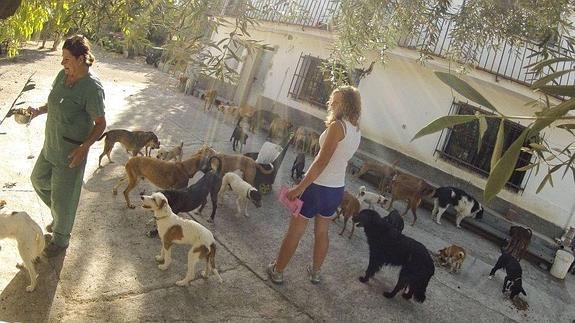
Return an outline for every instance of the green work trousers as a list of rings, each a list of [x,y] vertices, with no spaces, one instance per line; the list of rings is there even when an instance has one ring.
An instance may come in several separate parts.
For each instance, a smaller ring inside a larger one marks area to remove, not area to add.
[[[73,226],[79,201],[86,161],[77,167],[73,168],[53,164],[44,157],[44,151],[42,151],[37,160],[31,175],[31,182],[37,194],[50,209],[53,220],[52,231],[53,229],[53,242],[57,245],[63,247],[67,247],[69,242],[70,236]]]

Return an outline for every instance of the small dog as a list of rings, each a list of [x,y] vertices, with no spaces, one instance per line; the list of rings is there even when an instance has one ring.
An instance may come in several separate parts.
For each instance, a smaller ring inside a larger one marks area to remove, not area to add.
[[[371,192],[367,191],[367,189],[365,186],[361,186],[357,195],[357,197],[360,202],[364,202],[368,205],[370,209],[374,209],[374,204],[379,206],[383,208],[385,208],[388,201],[384,196]]]
[[[232,148],[234,152],[236,151],[236,147],[239,142],[239,151],[242,152],[243,147],[246,143],[248,138],[248,134],[245,132],[240,123],[241,123],[241,119],[238,119],[237,123],[230,138],[230,141],[232,141]]]
[[[371,172],[380,177],[380,180],[378,189],[380,193],[386,193],[393,178],[397,173],[396,168],[399,160],[395,160],[391,166],[385,165],[379,163],[366,161],[362,166],[360,170],[354,175],[354,178],[357,179],[367,173]]]
[[[341,215],[343,214],[344,220],[344,224],[342,229],[338,235],[342,235],[346,227],[348,220],[359,214],[360,208],[360,203],[358,199],[347,191],[345,191],[340,207],[338,208],[337,215],[334,219],[335,220]],[[352,224],[351,232],[350,233],[349,238],[350,240],[354,232],[355,227],[356,226]]]
[[[461,221],[466,217],[473,216],[477,219],[481,219],[483,216],[483,207],[475,198],[460,189],[452,187],[441,187],[436,189],[432,196],[434,199],[434,208],[432,212],[432,217],[435,217],[437,224],[441,224],[441,217],[450,205],[453,206],[457,213],[456,216],[456,225],[459,229]]]
[[[373,211],[367,210],[363,210],[351,220],[359,227],[364,227],[369,247],[369,263],[364,276],[359,277],[360,282],[366,283],[385,265],[400,266],[401,268],[398,281],[394,289],[390,292],[384,292],[383,295],[388,298],[393,298],[400,290],[405,290],[402,296],[406,299],[414,298],[417,302],[424,302],[426,298],[425,294],[429,281],[434,274],[435,269],[433,261],[425,246],[419,242],[402,234],[391,224],[378,216],[374,216]]]
[[[287,136],[290,130],[293,126],[294,125],[290,122],[284,119],[280,118],[275,118],[272,122],[269,129],[268,136],[268,137],[272,139],[277,138],[283,138]]]
[[[293,163],[291,170],[291,177],[294,181],[298,182],[302,179],[304,175],[305,161],[305,154],[303,153],[298,153]],[[295,178],[294,175],[294,171],[295,173]]]
[[[414,225],[417,219],[416,211],[423,198],[432,196],[435,190],[435,188],[423,180],[413,176],[405,174],[396,174],[392,180],[391,185],[391,200],[389,204],[390,209],[393,205],[393,202],[399,200],[405,200],[409,203],[401,216],[405,216],[410,209],[412,211],[414,218],[411,225]]]
[[[249,216],[247,210],[248,201],[250,201],[259,209],[262,205],[262,196],[260,192],[255,188],[251,185],[243,180],[240,176],[232,172],[227,172],[223,177],[220,190],[219,192],[220,200],[223,200],[223,194],[229,189],[231,189],[237,197],[236,201],[237,211],[238,215],[242,214],[241,206],[243,201],[244,209],[243,215],[247,217]]]
[[[167,149],[163,148],[159,149],[158,154],[157,152],[156,158],[162,160],[169,161],[173,160],[181,162],[182,161],[183,153],[183,140],[180,145],[175,147],[171,149]]]
[[[511,226],[509,232],[511,238],[508,244],[503,248],[503,252],[510,254],[518,260],[522,259],[522,258],[530,243],[532,235],[532,229],[526,228],[519,226]]]
[[[442,266],[450,265],[450,271],[453,273],[461,269],[462,263],[464,262],[466,255],[465,249],[456,245],[452,245],[443,249],[439,250],[439,261]]]
[[[30,280],[30,285],[26,287],[26,291],[30,292],[34,291],[37,285],[38,274],[34,264],[38,259],[42,252],[45,246],[45,241],[42,230],[38,224],[25,212],[12,212],[8,214],[0,214],[0,239],[10,238],[17,241],[18,249],[20,256],[24,262],[16,266],[21,269],[27,268]]]
[[[209,111],[211,108],[217,97],[218,92],[214,89],[209,90],[205,91],[204,96],[205,103],[204,104],[204,111]]]
[[[492,279],[496,271],[504,267],[506,271],[506,276],[504,280],[502,292],[505,293],[508,289],[511,291],[510,295],[510,299],[512,299],[520,293],[527,295],[525,291],[522,286],[522,269],[520,265],[518,260],[511,255],[507,253],[502,253],[498,259],[496,264],[491,271],[489,275],[489,279]]]
[[[101,168],[101,161],[105,154],[108,158],[110,163],[113,163],[110,156],[112,150],[116,142],[120,142],[127,151],[128,153],[132,152],[132,156],[136,156],[141,152],[142,148],[145,148],[145,156],[149,156],[152,149],[160,149],[160,142],[157,136],[153,132],[147,131],[131,131],[120,129],[115,129],[104,133],[98,140],[99,141],[106,137],[103,153],[99,157],[99,168]],[[148,150],[150,147],[150,152]]]
[[[161,239],[161,248],[160,255],[155,256],[155,260],[161,263],[157,266],[161,270],[167,270],[172,261],[171,254],[171,248],[173,244],[182,244],[191,245],[192,247],[188,253],[188,268],[186,276],[181,280],[177,281],[175,285],[182,286],[187,286],[191,280],[195,278],[195,268],[196,262],[200,259],[206,260],[206,268],[202,273],[202,277],[207,278],[213,271],[220,283],[223,281],[216,268],[215,262],[216,250],[215,240],[212,233],[202,225],[194,221],[182,219],[173,213],[165,196],[161,192],[156,192],[149,196],[142,196],[143,207],[154,211],[154,214]]]
[[[130,201],[129,196],[130,191],[136,186],[140,178],[146,178],[153,184],[161,189],[182,189],[187,187],[189,181],[200,168],[202,160],[215,154],[214,150],[208,147],[203,147],[191,157],[181,162],[169,162],[153,158],[137,156],[129,159],[125,166],[126,175],[117,182],[113,189],[113,194],[116,195],[119,186],[128,180],[128,185],[123,192],[128,208],[136,208]]]

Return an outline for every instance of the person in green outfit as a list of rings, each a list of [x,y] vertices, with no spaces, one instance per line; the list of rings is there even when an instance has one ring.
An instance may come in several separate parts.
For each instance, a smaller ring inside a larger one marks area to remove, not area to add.
[[[38,108],[28,107],[32,117],[47,113],[44,144],[31,175],[31,182],[37,194],[50,209],[53,219],[52,223],[45,228],[54,235],[43,251],[44,256],[53,257],[65,251],[68,245],[79,201],[89,147],[102,135],[106,127],[104,111],[104,89],[99,79],[90,72],[90,67],[95,60],[88,41],[83,35],[75,35],[65,40],[62,50],[62,61],[63,69],[58,74],[54,81],[46,104]]]

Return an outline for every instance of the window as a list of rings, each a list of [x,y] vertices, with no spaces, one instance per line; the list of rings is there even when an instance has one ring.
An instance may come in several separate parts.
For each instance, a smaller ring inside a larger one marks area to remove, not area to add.
[[[334,87],[329,79],[329,75],[321,67],[326,61],[317,57],[301,54],[299,61],[292,79],[288,95],[297,100],[308,102],[323,109],[327,108],[326,104]],[[359,70],[355,69],[350,73],[346,74],[349,79],[348,83],[358,85],[360,76]]]
[[[456,163],[460,165],[484,176],[488,176],[490,168],[490,163],[500,122],[500,120],[493,118],[487,118],[488,127],[484,135],[480,147],[478,143],[479,136],[478,133],[479,121],[474,121],[454,126],[450,129],[445,129],[446,135],[442,147],[438,151],[443,158]],[[518,138],[525,127],[513,122],[505,121],[503,152]],[[450,114],[469,115],[473,115],[478,111],[485,112],[468,104],[454,102],[451,108]],[[527,172],[515,171],[506,185],[516,191],[524,188],[523,178]],[[521,152],[515,168],[523,167],[531,161],[531,154],[525,152]],[[523,145],[528,147],[528,141]],[[442,133],[440,140],[441,141],[444,134]]]

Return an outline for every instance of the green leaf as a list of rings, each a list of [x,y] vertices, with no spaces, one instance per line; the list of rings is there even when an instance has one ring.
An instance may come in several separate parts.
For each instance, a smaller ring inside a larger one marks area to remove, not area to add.
[[[559,169],[563,166],[563,164],[559,164],[554,166],[550,169],[549,173],[551,174],[558,170]]]
[[[433,121],[420,130],[412,139],[411,141],[416,139],[439,131],[445,128],[451,127],[455,125],[466,123],[473,120],[477,118],[475,115],[454,115],[450,116],[444,116],[437,119]]]
[[[532,125],[530,133],[530,137],[536,135],[543,129],[548,126],[556,120],[556,118],[563,116],[569,111],[575,108],[575,99],[573,98],[563,102],[552,108],[544,110],[539,116],[546,118],[536,120]]]
[[[524,172],[538,165],[539,164],[533,163],[535,164],[529,164],[527,165],[516,169],[516,171],[522,171]]]
[[[482,95],[476,90],[467,83],[456,76],[449,73],[435,71],[437,72],[434,72],[439,79],[444,83],[449,86],[457,92],[468,99],[477,103],[493,111],[497,111],[497,109]]]
[[[491,158],[490,169],[492,171],[497,163],[501,157],[502,151],[503,151],[504,137],[504,127],[505,121],[503,118],[500,122],[500,124],[496,138],[496,140]]]
[[[566,69],[568,70],[564,70],[553,73],[545,76],[541,78],[532,84],[532,88],[536,89],[546,84],[555,79],[560,77],[565,74],[575,71],[575,69]]]
[[[516,164],[523,145],[529,132],[528,127],[522,131],[520,136],[515,140],[499,160],[491,172],[488,179],[484,192],[484,197],[485,201],[489,201],[494,198],[497,194],[505,185],[513,173]]]
[[[566,61],[567,62],[573,62],[574,60],[573,58],[567,57],[561,57],[559,58],[555,58],[539,62],[538,62],[525,66],[525,68],[528,68],[534,71],[541,71],[544,67],[557,63]]]
[[[26,92],[31,90],[35,88],[35,84],[33,83],[29,83],[31,84],[27,84],[23,89],[22,92]]]
[[[482,140],[485,133],[487,131],[488,125],[486,120],[485,117],[480,115],[481,116],[478,116],[479,127],[478,129],[479,133],[478,144],[478,153],[480,149],[482,144]]]
[[[539,86],[537,89],[548,95],[566,96],[571,97],[575,97],[575,86],[573,85],[542,85],[544,86]]]
[[[560,124],[562,125],[557,125],[557,128],[566,129],[575,129],[575,124]]]
[[[548,149],[544,146],[540,144],[536,143],[531,143],[528,145],[534,149],[541,151],[548,151]]]
[[[536,191],[536,194],[538,194],[543,188],[547,182],[551,178],[551,174],[547,174],[541,182]]]

